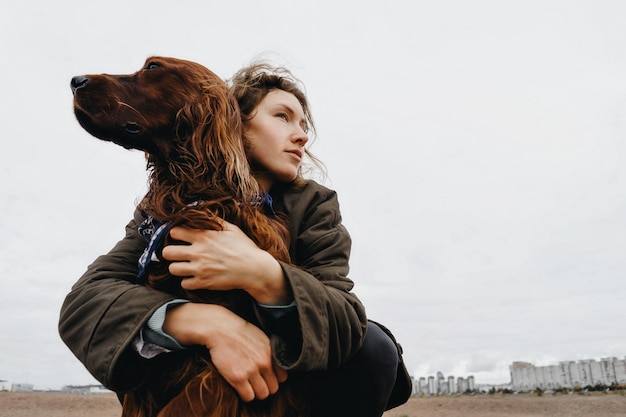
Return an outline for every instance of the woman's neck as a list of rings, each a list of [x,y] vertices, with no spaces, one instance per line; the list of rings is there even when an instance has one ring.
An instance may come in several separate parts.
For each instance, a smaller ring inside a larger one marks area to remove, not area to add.
[[[263,192],[269,192],[269,191],[272,187],[274,182],[272,179],[265,175],[255,175],[255,180],[256,178],[258,185],[259,183],[260,191]]]

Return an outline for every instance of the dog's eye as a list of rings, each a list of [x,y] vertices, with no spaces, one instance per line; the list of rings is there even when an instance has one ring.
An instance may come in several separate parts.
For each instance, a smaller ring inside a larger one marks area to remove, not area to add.
[[[150,70],[155,69],[161,66],[156,62],[151,62],[146,65],[145,69]]]

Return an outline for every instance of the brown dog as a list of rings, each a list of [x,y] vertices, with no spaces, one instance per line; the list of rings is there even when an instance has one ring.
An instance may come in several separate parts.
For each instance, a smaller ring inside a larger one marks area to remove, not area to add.
[[[115,143],[125,148],[146,151],[150,175],[149,190],[138,206],[150,221],[170,226],[181,225],[192,228],[221,230],[221,218],[236,224],[261,248],[268,251],[277,259],[288,262],[288,232],[282,220],[262,210],[263,199],[250,172],[243,143],[241,118],[236,101],[232,98],[224,81],[203,66],[193,62],[171,58],[151,57],[138,72],[128,75],[86,75],[74,77],[71,82],[76,118],[84,129],[97,138]],[[125,395],[122,417],[163,417],[186,416],[203,417],[304,416],[304,402],[299,390],[297,395],[288,378],[277,393],[262,401],[242,402],[233,388],[224,380],[211,363],[209,352],[203,346],[160,355],[149,361],[152,373],[141,388]],[[147,265],[147,285],[199,302],[220,303],[254,324],[258,324],[254,310],[254,300],[244,291],[183,291],[180,286],[180,278],[169,275],[165,261]],[[165,244],[174,243],[166,235]]]

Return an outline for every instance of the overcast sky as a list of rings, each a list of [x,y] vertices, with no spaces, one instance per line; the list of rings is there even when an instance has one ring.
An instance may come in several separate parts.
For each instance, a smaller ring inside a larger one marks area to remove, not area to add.
[[[320,135],[312,149],[327,165],[329,178],[324,184],[338,191],[344,220],[353,238],[352,278],[371,318],[389,326],[403,345],[408,368],[415,377],[434,375],[475,376],[477,383],[504,383],[510,380],[508,367],[514,360],[546,365],[560,361],[626,356],[623,322],[626,304],[626,3],[620,0],[430,1],[298,1],[112,0],[103,3],[35,0],[0,4],[0,119],[2,128],[0,158],[0,271],[4,288],[0,293],[0,379],[44,389],[95,382],[57,335],[58,312],[66,293],[95,257],[109,250],[121,236],[146,183],[143,155],[91,138],[77,123],[72,113],[71,76],[89,73],[132,73],[152,54],[199,61],[225,78],[259,54],[291,68],[306,86]]]

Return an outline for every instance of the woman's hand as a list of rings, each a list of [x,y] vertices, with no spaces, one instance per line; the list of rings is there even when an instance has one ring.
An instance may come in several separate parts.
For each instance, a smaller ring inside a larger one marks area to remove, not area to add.
[[[218,371],[235,389],[244,402],[256,399],[264,399],[278,391],[280,383],[287,379],[287,373],[273,362],[269,337],[258,328],[224,307],[212,304],[185,303],[170,309],[167,313],[163,329],[183,345],[205,345],[210,352],[212,361]]]
[[[171,228],[170,234],[172,238],[189,243],[189,245],[167,245],[162,252],[164,258],[172,262],[169,268],[170,273],[177,276],[185,277],[180,285],[187,290],[201,289],[220,290],[242,289],[246,291],[261,304],[274,305],[287,305],[294,299],[279,263],[267,252],[261,249],[244,233],[237,226],[224,221],[222,231],[188,229],[180,227]]]

